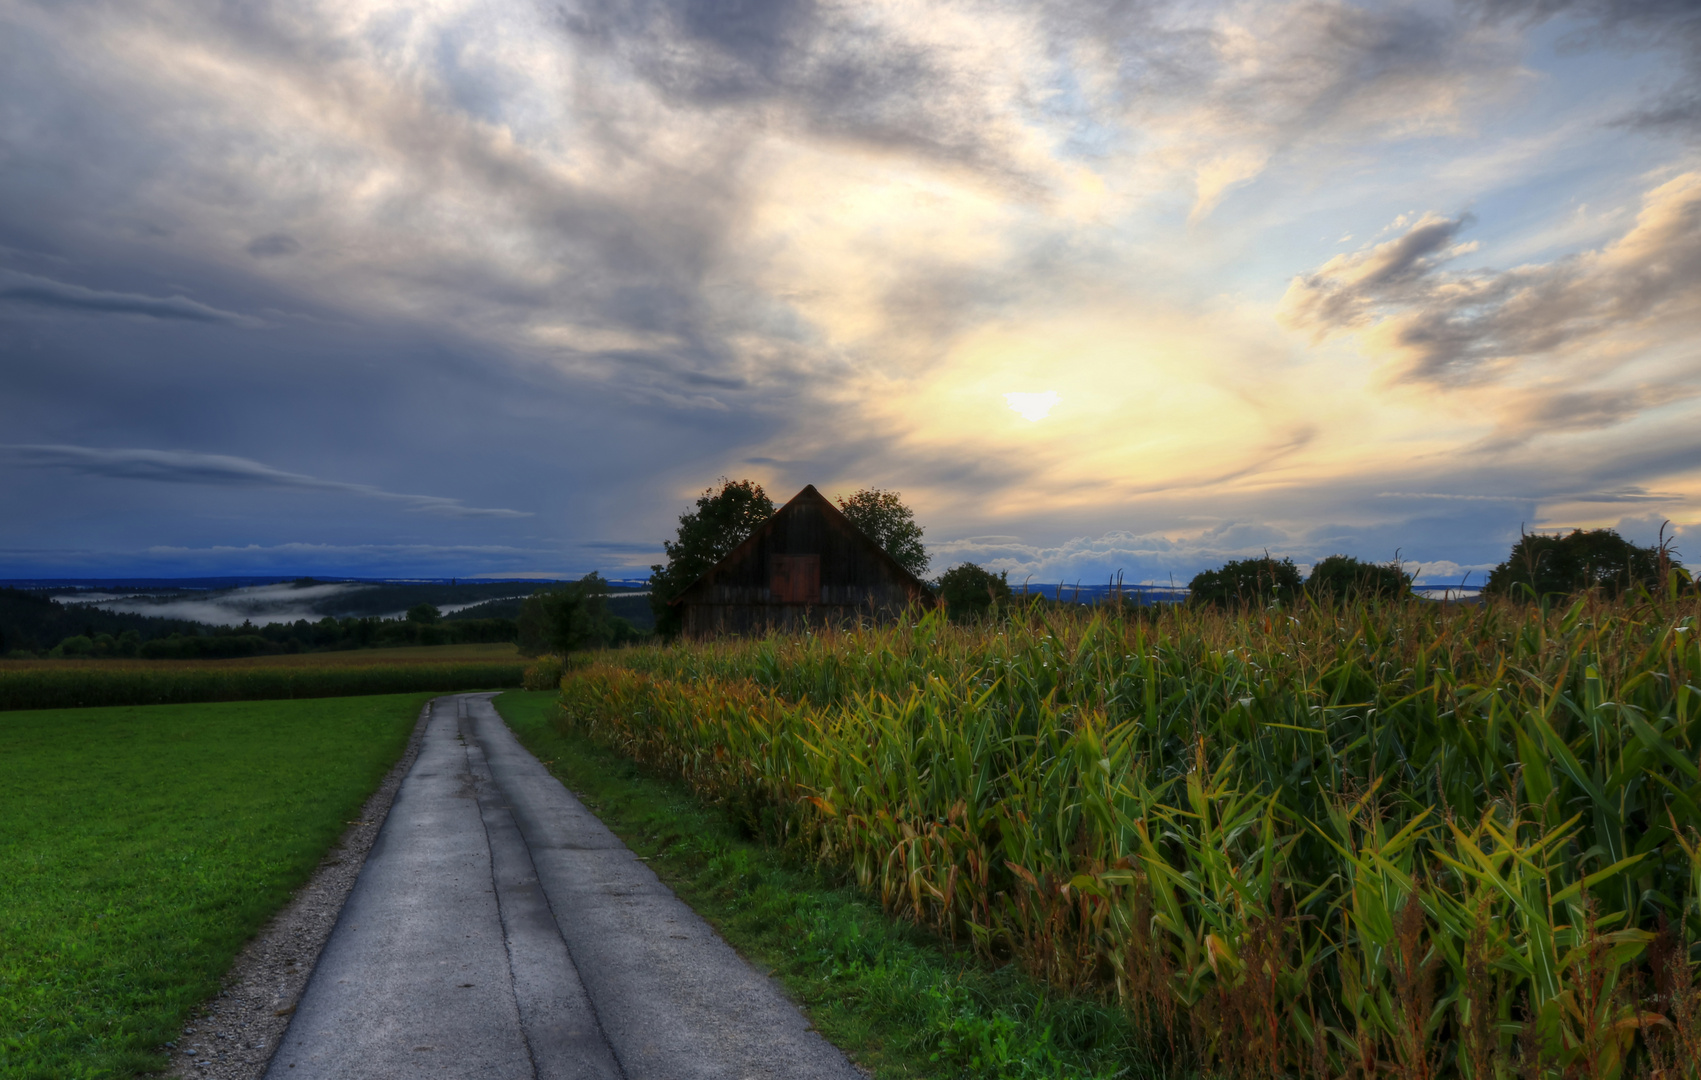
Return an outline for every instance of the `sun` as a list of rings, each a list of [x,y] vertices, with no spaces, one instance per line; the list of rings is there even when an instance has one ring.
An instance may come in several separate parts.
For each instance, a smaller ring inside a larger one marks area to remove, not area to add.
[[[1036,422],[1047,417],[1052,408],[1062,400],[1056,391],[1049,390],[1041,393],[1013,392],[1004,394],[1008,407],[1029,421]]]

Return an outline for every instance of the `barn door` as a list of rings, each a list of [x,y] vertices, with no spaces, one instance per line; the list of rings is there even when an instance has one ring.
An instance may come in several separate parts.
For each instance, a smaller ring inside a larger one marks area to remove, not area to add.
[[[813,604],[819,603],[821,595],[820,578],[820,555],[772,555],[770,565],[771,573],[770,600],[774,602]]]

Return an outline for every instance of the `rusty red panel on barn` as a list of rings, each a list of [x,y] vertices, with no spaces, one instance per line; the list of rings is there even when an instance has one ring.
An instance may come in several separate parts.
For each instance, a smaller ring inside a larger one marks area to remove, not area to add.
[[[821,602],[821,557],[817,554],[791,555],[774,553],[770,558],[770,601],[788,604],[817,604]]]

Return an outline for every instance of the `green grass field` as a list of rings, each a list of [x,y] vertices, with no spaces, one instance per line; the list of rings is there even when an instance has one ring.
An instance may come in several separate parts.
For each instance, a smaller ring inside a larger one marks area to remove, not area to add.
[[[158,1047],[173,1038],[194,1006],[213,993],[240,947],[302,882],[399,756],[427,693],[356,698],[0,712],[0,1078],[126,1077],[164,1067]]]
[[[936,935],[888,918],[855,887],[750,839],[724,810],[706,805],[677,782],[667,781],[561,725],[558,693],[506,692],[495,705],[522,742],[572,788],[684,900],[711,922],[746,958],[780,978],[820,1031],[881,1080],[970,1077],[1132,1078],[1157,1076],[1138,1027],[1116,1006],[1051,992],[1010,965],[989,966],[964,949],[943,948]]]

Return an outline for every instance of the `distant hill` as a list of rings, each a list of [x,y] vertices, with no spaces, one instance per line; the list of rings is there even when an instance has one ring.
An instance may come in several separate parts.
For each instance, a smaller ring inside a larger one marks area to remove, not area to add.
[[[305,629],[327,618],[347,621],[395,618],[419,604],[431,604],[444,612],[445,621],[458,624],[453,635],[476,634],[479,641],[500,630],[494,625],[478,628],[466,624],[489,620],[516,620],[525,597],[557,581],[370,581],[302,579],[68,580],[30,583],[31,589],[0,585],[0,658],[15,650],[42,652],[73,636],[121,635],[131,631],[142,642],[178,635],[192,637],[215,633],[255,634],[270,625],[267,648],[298,647],[335,647],[336,634]],[[610,610],[643,630],[655,625],[646,595],[622,596],[642,588],[638,582],[621,582],[610,596]]]
[[[50,648],[69,636],[108,634],[116,637],[127,631],[135,631],[143,641],[175,634],[195,634],[203,628],[191,620],[163,618],[120,612],[111,612],[88,606],[62,604],[41,593],[0,586],[0,658],[14,650],[36,651]]]
[[[654,614],[649,605],[647,592],[635,596],[622,594],[634,591],[630,589],[618,589],[609,593],[608,606],[611,613],[625,619],[640,630],[652,630],[655,624]],[[448,620],[499,618],[517,619],[525,598],[518,597],[511,599],[492,600],[459,610],[444,616]]]

